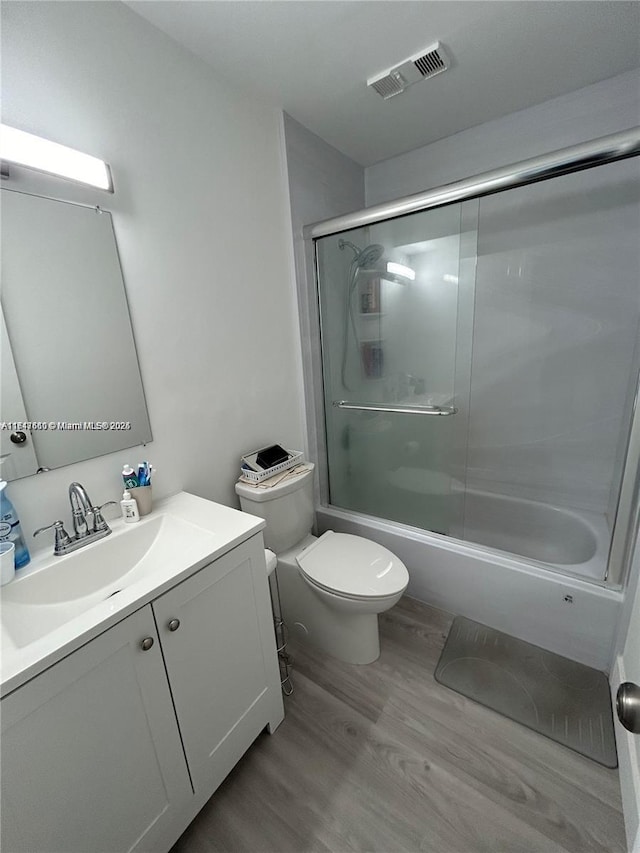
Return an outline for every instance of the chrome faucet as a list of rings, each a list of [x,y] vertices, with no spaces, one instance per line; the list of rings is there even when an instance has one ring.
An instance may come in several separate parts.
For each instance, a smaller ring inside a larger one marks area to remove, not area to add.
[[[69,487],[69,496],[71,507],[74,532],[74,537],[69,536],[65,529],[62,521],[58,520],[47,526],[40,528],[34,532],[33,537],[51,528],[55,528],[54,556],[61,556],[69,553],[108,535],[112,532],[102,515],[102,509],[107,506],[116,504],[116,501],[109,501],[100,506],[94,506],[89,498],[85,488],[79,482],[72,482]]]
[[[84,487],[79,482],[72,482],[69,487],[69,497],[71,506],[74,530],[76,539],[80,539],[89,535],[89,526],[87,520],[87,515],[92,513],[92,504]]]

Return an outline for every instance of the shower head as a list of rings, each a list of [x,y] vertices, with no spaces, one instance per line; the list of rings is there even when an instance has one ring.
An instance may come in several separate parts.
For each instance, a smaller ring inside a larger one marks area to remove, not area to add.
[[[384,249],[383,246],[376,244],[372,244],[363,249],[357,259],[357,264],[359,268],[366,268],[373,267],[382,257],[384,253]]]
[[[384,247],[379,244],[372,244],[361,249],[350,241],[340,239],[338,245],[341,250],[348,247],[355,253],[352,262],[353,283],[358,272],[377,275],[390,281],[404,285],[415,279],[415,271],[409,267],[384,259]],[[377,263],[383,258],[383,264]]]
[[[352,262],[358,268],[372,267],[384,254],[384,247],[378,244],[372,244],[361,249],[351,242],[346,240],[340,239],[338,243],[339,248],[343,251],[345,247],[351,248],[354,253],[354,258]]]

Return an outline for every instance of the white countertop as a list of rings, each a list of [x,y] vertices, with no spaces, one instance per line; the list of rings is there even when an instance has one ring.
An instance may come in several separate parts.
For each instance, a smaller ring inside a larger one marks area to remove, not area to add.
[[[69,555],[55,558],[51,552],[36,554],[29,565],[17,571],[15,580],[0,590],[0,693],[5,695],[211,562],[264,528],[265,520],[183,492],[155,503],[152,512],[133,525],[121,520],[109,521],[112,534]],[[151,547],[135,568],[102,588],[68,603],[70,618],[60,626],[30,642],[21,635],[28,636],[28,620],[46,621],[48,608],[57,608],[56,614],[67,602],[33,603],[20,593],[30,587],[19,586],[38,572],[54,573],[60,569],[74,569],[72,564],[62,565],[75,557],[126,535],[131,528],[152,525],[170,530],[172,525],[179,532],[168,547],[164,538],[162,549]],[[15,628],[27,628],[26,633]]]

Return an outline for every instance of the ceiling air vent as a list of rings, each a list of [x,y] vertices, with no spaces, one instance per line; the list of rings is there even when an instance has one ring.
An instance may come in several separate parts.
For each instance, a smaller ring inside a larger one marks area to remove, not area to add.
[[[406,83],[400,74],[396,72],[392,72],[380,78],[373,81],[368,81],[368,85],[375,89],[384,99],[390,98],[397,94],[403,92],[406,87]]]
[[[444,71],[449,67],[446,55],[440,47],[439,42],[422,55],[412,60],[417,69],[419,70],[423,77],[431,77]]]
[[[372,88],[386,100],[400,93],[418,81],[428,79],[447,70],[450,65],[450,59],[440,42],[437,42],[415,55],[410,57],[398,65],[368,80],[367,85]]]

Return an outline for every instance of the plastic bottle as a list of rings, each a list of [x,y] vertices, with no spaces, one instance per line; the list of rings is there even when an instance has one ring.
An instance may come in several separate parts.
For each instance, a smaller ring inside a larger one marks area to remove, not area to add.
[[[24,540],[19,521],[15,508],[7,496],[5,490],[7,485],[6,481],[0,481],[1,502],[0,505],[0,541],[5,540],[13,542],[15,549],[15,568],[18,569],[27,565],[30,561],[30,555]]]
[[[139,512],[137,502],[132,497],[129,491],[125,490],[120,504],[124,521],[128,523],[134,523],[140,520]]]
[[[123,468],[122,475],[125,489],[135,488],[139,485],[136,473],[133,469],[129,464],[125,464]]]

